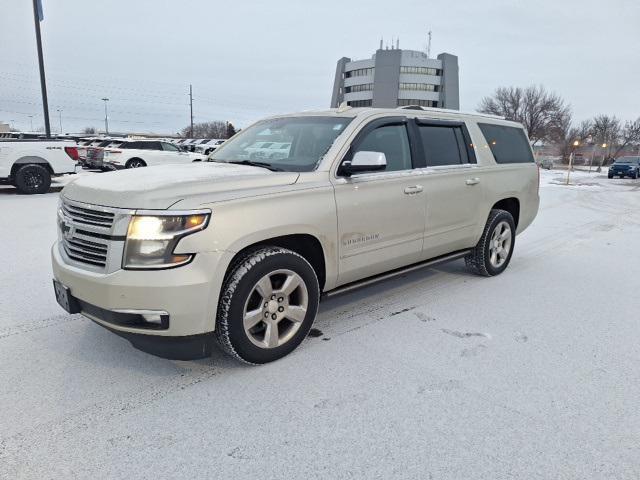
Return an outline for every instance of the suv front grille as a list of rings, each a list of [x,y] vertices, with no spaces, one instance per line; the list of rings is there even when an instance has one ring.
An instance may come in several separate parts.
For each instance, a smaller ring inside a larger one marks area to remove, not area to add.
[[[108,244],[106,240],[101,243],[99,239],[88,240],[79,236],[75,232],[69,236],[63,235],[62,240],[63,247],[66,253],[70,258],[79,262],[86,263],[104,268],[107,262],[108,248]]]
[[[61,207],[64,214],[75,223],[101,227],[107,229],[111,229],[114,219],[114,213],[72,205],[66,202],[63,202]]]
[[[62,196],[58,212],[58,237],[60,253],[69,263],[79,268],[102,273],[111,273],[120,269],[128,225],[133,211],[131,210],[93,205],[68,199]]]

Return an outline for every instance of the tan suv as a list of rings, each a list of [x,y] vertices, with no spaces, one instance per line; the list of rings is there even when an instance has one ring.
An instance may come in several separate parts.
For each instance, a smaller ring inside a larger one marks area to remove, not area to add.
[[[58,212],[59,237],[52,249],[54,285],[58,301],[69,313],[80,313],[129,340],[138,349],[169,358],[197,358],[209,355],[215,339],[228,354],[249,363],[266,363],[293,351],[309,333],[322,296],[338,293],[396,273],[463,257],[471,270],[487,277],[504,272],[513,252],[515,237],[533,221],[538,209],[538,171],[523,126],[494,117],[432,109],[343,109],[287,115],[263,120],[245,129],[214,152],[207,163],[163,166],[83,177],[62,190]],[[257,142],[290,143],[286,158],[251,160],[246,153]]]

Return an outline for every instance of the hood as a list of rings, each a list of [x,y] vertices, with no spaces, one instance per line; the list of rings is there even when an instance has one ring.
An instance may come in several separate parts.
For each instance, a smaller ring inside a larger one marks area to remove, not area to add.
[[[297,181],[299,174],[294,172],[273,172],[260,167],[207,162],[182,165],[178,164],[131,169],[83,176],[69,184],[63,189],[62,194],[69,199],[90,204],[131,209],[166,209],[177,202],[191,198],[199,198],[202,202],[222,200],[227,192],[236,197],[244,191],[253,195],[259,194],[262,188],[267,192],[270,188],[291,185]]]

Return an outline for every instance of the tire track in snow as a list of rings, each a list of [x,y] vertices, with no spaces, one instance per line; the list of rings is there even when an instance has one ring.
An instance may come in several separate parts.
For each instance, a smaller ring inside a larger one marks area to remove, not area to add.
[[[0,437],[0,478],[17,478],[21,467],[28,464],[28,459],[41,454],[42,446],[55,449],[59,445],[64,445],[63,439],[76,436],[80,432],[108,423],[115,418],[133,413],[140,408],[144,408],[173,394],[194,386],[208,380],[221,372],[220,367],[200,364],[192,364],[185,371],[161,382],[153,383],[117,398],[109,398],[103,401],[93,403],[61,418],[37,424],[8,437]]]
[[[23,334],[72,322],[81,321],[86,320],[80,315],[59,315],[31,322],[16,325],[0,330],[0,339]]]

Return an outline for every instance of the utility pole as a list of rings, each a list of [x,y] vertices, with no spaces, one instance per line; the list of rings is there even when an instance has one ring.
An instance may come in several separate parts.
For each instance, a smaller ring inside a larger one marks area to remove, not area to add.
[[[35,25],[36,39],[41,87],[45,126],[46,137],[50,138],[51,134],[50,127],[48,103],[45,74],[44,69],[40,23],[43,19],[41,0],[33,0],[34,21]]]
[[[62,123],[62,109],[57,109],[57,111],[59,114],[59,120],[60,134],[64,133],[63,132]]]
[[[107,136],[109,132],[108,127],[108,114],[107,103],[109,100],[109,98],[105,98],[107,97],[103,98],[100,100],[104,101],[105,113],[105,133]]]
[[[189,87],[190,107],[190,137],[193,138],[193,100],[192,91],[192,87],[191,83]]]

